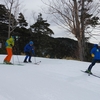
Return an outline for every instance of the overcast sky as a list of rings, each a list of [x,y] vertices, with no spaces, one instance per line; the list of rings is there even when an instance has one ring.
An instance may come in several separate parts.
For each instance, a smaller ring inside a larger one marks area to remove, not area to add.
[[[48,14],[45,14],[41,8],[47,9],[45,8],[45,4],[40,0],[19,0],[19,1],[21,4],[21,11],[24,15],[29,25],[32,25],[34,22],[34,20],[32,16],[32,12],[35,12],[36,13],[35,16],[38,17],[38,15],[41,11],[44,20],[48,20],[46,21],[50,24],[50,28],[54,31],[55,35],[52,36],[54,37],[68,37],[68,35],[71,39],[72,38],[74,37],[70,34],[66,34],[65,30],[64,30],[58,26],[54,23],[53,24],[52,19],[50,19]],[[3,3],[4,1],[5,0],[0,0],[0,3]],[[45,1],[47,0],[43,0]]]
[[[64,29],[61,28],[54,23],[53,24],[51,17],[50,19],[49,15],[45,14],[41,8],[41,7],[45,9],[46,9],[46,5],[40,0],[19,0],[20,4],[21,2],[21,8],[22,6],[21,11],[24,15],[29,25],[30,25],[34,24],[34,20],[32,16],[32,12],[33,12],[37,13],[35,14],[36,18],[40,12],[42,13],[43,17],[43,19],[48,20],[46,21],[50,24],[50,28],[54,31],[55,35],[52,37],[66,37],[73,38],[75,37],[71,34],[66,33]],[[100,37],[94,37],[96,38],[91,38],[91,42],[94,43],[98,43],[100,41]],[[4,1],[5,0],[0,0],[0,3],[3,3]],[[47,2],[47,0],[42,0],[45,1]]]
[[[50,28],[54,31],[55,34],[54,37],[66,37],[70,36],[68,37],[73,38],[73,35],[67,34],[66,35],[65,30],[58,26],[54,23],[53,22],[51,18],[50,19],[49,15],[44,13],[42,9],[42,8],[45,9],[48,7],[40,0],[24,0],[24,3],[23,0],[19,0],[23,2],[22,4],[26,6],[23,7],[25,8],[24,11],[26,12],[23,12],[27,19],[29,23],[29,24],[33,24],[32,12],[35,12],[36,13],[35,16],[38,17],[38,15],[41,11],[44,20],[48,20],[46,21],[50,24]],[[43,0],[45,1],[47,0]]]

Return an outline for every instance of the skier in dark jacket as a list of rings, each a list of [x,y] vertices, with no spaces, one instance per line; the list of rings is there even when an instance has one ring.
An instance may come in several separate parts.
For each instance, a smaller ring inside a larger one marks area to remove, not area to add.
[[[92,62],[89,66],[87,70],[84,72],[92,74],[91,70],[95,64],[96,62],[100,62],[100,43],[98,44],[99,45],[95,44],[91,51],[91,55],[93,58]]]
[[[24,51],[26,55],[25,59],[24,60],[25,63],[32,62],[31,60],[31,56],[34,55],[34,50],[33,41],[31,41],[27,44],[26,45],[24,48]],[[28,58],[28,62],[27,60]]]

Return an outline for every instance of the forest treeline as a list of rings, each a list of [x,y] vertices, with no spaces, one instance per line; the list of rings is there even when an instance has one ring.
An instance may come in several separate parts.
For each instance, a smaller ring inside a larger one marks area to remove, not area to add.
[[[32,25],[28,28],[25,28],[29,25],[28,24],[25,19],[23,14],[21,13],[20,13],[18,18],[16,22],[17,22],[17,25],[16,25],[14,30],[11,32],[11,36],[15,36],[15,46],[13,48],[13,54],[19,55],[24,54],[23,50],[25,45],[30,41],[33,41],[34,43],[35,51],[35,55],[39,57],[47,57],[52,58],[67,59],[65,58],[77,59],[79,58],[78,47],[78,42],[74,40],[67,38],[54,38],[51,36],[55,34],[54,33],[53,30],[49,28],[50,24],[45,20],[42,18],[42,14],[40,13],[37,18],[37,21]],[[2,47],[0,49],[0,54],[5,54],[6,52],[5,46],[5,42],[8,37],[8,20],[9,20],[7,16],[7,12],[8,12],[5,6],[1,4],[0,7],[0,42],[2,45]],[[90,51],[93,45],[94,44],[88,43],[86,43],[87,49],[85,51],[87,55],[86,56],[86,61],[90,61],[91,60]],[[14,19],[15,20],[16,20],[13,14],[12,15],[12,23]],[[15,26],[11,25],[10,28],[14,27]]]

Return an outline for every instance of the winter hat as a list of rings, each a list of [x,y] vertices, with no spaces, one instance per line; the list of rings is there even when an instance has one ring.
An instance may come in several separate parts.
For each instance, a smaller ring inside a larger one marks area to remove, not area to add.
[[[98,46],[100,46],[100,42],[99,41]]]
[[[10,37],[14,39],[12,40],[15,40],[15,36],[12,36]]]
[[[33,41],[30,41],[29,44],[33,45]]]

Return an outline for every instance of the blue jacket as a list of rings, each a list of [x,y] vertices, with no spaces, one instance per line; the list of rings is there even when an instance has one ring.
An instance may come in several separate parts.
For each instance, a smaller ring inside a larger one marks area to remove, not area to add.
[[[24,47],[24,52],[29,52],[34,54],[34,47],[32,45],[31,47],[29,43],[25,45],[27,46]]]
[[[97,44],[95,44],[91,51],[91,54],[94,54],[94,59],[99,60],[100,60],[100,47],[99,49]]]

